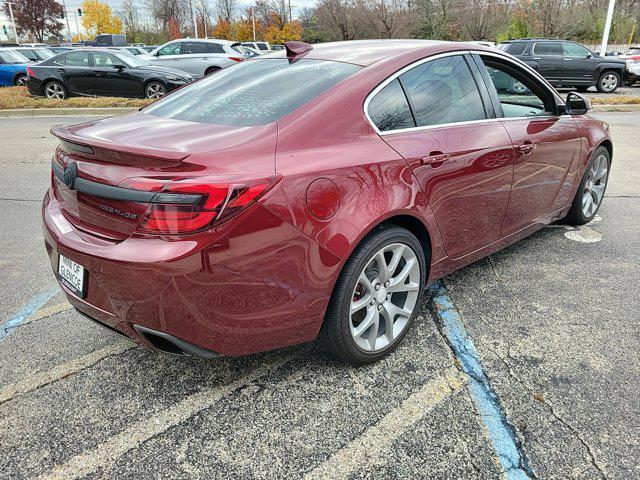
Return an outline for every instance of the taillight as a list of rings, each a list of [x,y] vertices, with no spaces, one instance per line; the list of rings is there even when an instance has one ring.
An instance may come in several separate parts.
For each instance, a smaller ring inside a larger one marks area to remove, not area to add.
[[[148,211],[138,227],[138,231],[149,234],[183,234],[197,232],[211,227],[237,214],[255,202],[272,188],[279,180],[279,175],[240,182],[208,182],[202,178],[192,178],[180,180],[170,180],[139,178],[126,179],[119,187],[158,192],[153,198]]]
[[[31,77],[35,77],[35,75],[32,69],[28,66],[26,68],[26,73]]]
[[[234,60],[232,61],[240,62],[244,60],[242,57],[231,57],[230,55],[229,59]]]

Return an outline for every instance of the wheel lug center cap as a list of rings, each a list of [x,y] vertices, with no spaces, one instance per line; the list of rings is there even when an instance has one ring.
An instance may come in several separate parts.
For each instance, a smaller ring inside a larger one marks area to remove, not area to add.
[[[376,292],[376,301],[379,303],[381,303],[385,301],[386,300],[387,292],[386,288],[382,287],[381,289]]]

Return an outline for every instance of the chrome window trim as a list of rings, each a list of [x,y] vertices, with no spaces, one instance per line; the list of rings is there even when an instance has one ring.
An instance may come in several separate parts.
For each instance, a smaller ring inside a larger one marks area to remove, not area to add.
[[[557,115],[532,116],[520,117],[501,117],[467,121],[443,124],[419,126],[407,128],[384,131],[380,131],[369,115],[368,108],[371,101],[376,95],[390,83],[406,72],[427,62],[441,58],[458,55],[473,54],[491,56],[513,64],[520,69],[524,69],[546,88],[549,93],[551,93],[558,106],[563,106],[564,102],[547,80],[542,77],[538,72],[525,63],[506,53],[502,54],[483,50],[471,50],[462,50],[437,54],[424,58],[418,60],[406,66],[395,72],[380,83],[369,93],[365,99],[363,106],[363,112],[367,120],[377,134],[381,136],[393,134],[464,125],[480,124],[498,121],[508,121],[528,119],[544,120],[557,118]]]

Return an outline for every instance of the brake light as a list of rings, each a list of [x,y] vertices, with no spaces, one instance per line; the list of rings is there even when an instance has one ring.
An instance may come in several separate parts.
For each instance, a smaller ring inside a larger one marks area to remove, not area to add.
[[[234,216],[254,203],[274,186],[281,177],[277,176],[263,178],[240,182],[212,182],[202,178],[193,178],[178,180],[135,178],[125,180],[119,187],[158,192],[153,198],[148,211],[138,227],[138,231],[149,234],[182,234],[198,232],[211,227]]]
[[[32,69],[28,66],[26,68],[26,73],[31,77],[35,77],[35,75]]]
[[[231,57],[231,56],[228,58],[234,61],[239,62],[243,61],[243,58],[239,57]]]

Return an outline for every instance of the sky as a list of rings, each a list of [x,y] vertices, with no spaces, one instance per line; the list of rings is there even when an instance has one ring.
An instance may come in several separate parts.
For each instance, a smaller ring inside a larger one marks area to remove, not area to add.
[[[67,10],[69,13],[69,24],[72,36],[77,33],[74,14],[80,6],[83,0],[65,0]],[[295,19],[297,11],[302,8],[313,6],[317,0],[291,0],[292,4],[293,16]],[[3,14],[3,9],[0,9],[0,25],[6,25],[9,32],[13,32],[10,20]],[[144,0],[134,0],[139,7],[138,14],[143,22],[145,19],[145,4]],[[111,6],[112,10],[116,11],[120,9],[122,0],[100,0]],[[239,10],[243,10],[254,2],[239,0],[238,5]],[[3,35],[2,31],[0,26],[0,41],[6,41],[7,37]],[[84,31],[81,24],[81,19],[78,17],[78,23],[81,31]],[[62,34],[66,36],[66,22],[64,22],[65,27]],[[213,5],[214,0],[206,0]],[[60,4],[63,0],[58,0]],[[0,4],[3,2],[0,0]]]

